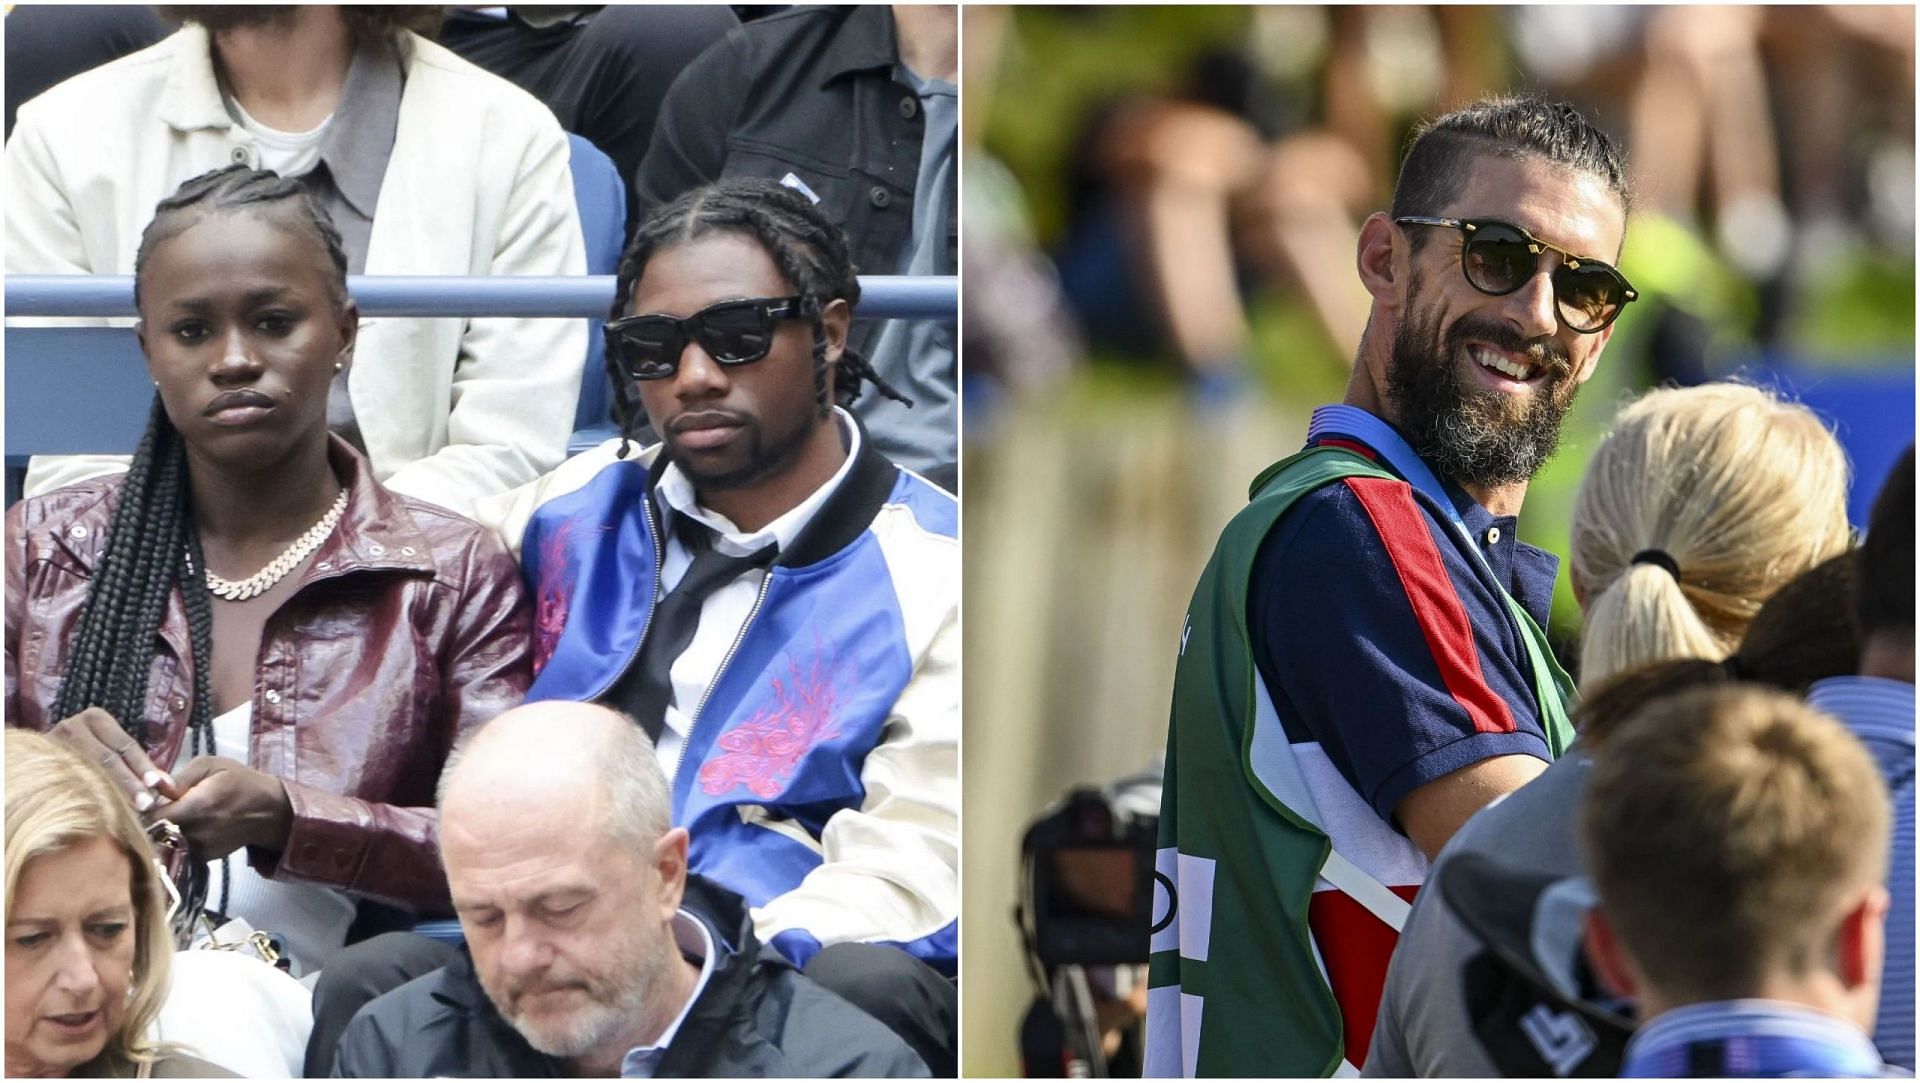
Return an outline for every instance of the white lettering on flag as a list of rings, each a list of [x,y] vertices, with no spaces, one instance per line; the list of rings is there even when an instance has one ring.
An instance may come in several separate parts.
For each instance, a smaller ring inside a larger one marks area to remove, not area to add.
[[[1181,1018],[1182,994],[1178,984],[1148,989],[1147,1039],[1142,1074],[1144,1078],[1182,1078],[1190,1073],[1183,1072],[1181,1061],[1190,1059],[1185,1050],[1187,1044]]]
[[[1215,860],[1181,853],[1177,854],[1176,901],[1179,910],[1174,921],[1179,931],[1179,949],[1181,957],[1203,962],[1208,960]]]
[[[1181,996],[1181,1047],[1182,1075],[1186,1078],[1198,1077],[1197,1063],[1204,1005],[1203,997],[1190,995],[1183,992]]]
[[[1178,886],[1177,851],[1175,847],[1164,847],[1156,851],[1150,952],[1158,952],[1176,949],[1179,945]]]

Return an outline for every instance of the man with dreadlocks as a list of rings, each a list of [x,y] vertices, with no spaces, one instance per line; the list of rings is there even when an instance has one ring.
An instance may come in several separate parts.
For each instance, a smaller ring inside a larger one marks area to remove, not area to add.
[[[649,731],[672,786],[672,820],[692,833],[691,869],[748,899],[758,936],[812,974],[896,1026],[938,1075],[951,1073],[952,984],[957,948],[959,567],[956,499],[882,456],[846,407],[864,388],[893,395],[846,341],[860,292],[842,232],[802,196],[763,180],[725,180],[693,190],[652,212],[638,227],[620,266],[606,352],[625,432],[635,433],[643,413],[664,442],[641,451],[626,435],[573,459],[536,484],[483,505],[479,514],[517,548],[536,596],[535,681],[528,698],[598,701],[627,712]]]
[[[141,813],[177,824],[195,856],[214,863],[209,907],[281,935],[298,968],[321,968],[378,905],[448,913],[447,887],[437,868],[433,787],[455,737],[519,702],[529,678],[529,604],[511,558],[483,529],[443,508],[385,490],[360,453],[328,430],[328,387],[353,361],[359,312],[346,293],[346,258],[330,218],[301,182],[238,165],[190,179],[157,207],[134,259],[138,336],[157,390],[147,430],[126,474],[80,483],[17,503],[6,515],[5,723],[50,732],[101,765]]]

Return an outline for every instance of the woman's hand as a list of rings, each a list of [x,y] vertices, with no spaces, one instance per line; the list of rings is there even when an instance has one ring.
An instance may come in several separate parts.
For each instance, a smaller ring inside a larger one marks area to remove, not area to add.
[[[122,789],[138,812],[147,813],[161,800],[178,798],[184,791],[183,787],[152,763],[144,750],[109,713],[99,707],[90,707],[77,714],[62,720],[51,729],[50,736],[64,743],[83,757],[99,764],[112,781]]]
[[[294,819],[291,804],[280,779],[228,758],[204,756],[192,760],[176,778],[181,795],[175,801],[154,808],[152,818],[166,818],[178,825],[199,856],[211,862],[247,845],[272,850],[282,849]]]

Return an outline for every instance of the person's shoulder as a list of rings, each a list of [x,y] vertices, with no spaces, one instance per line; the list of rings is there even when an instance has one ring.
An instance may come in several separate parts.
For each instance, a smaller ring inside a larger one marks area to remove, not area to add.
[[[806,41],[831,38],[853,13],[847,7],[833,5],[795,5],[769,15],[744,22],[730,33],[755,55],[770,56],[784,48],[789,48]]]
[[[506,117],[560,134],[561,129],[550,108],[529,92],[510,81],[468,60],[436,42],[408,31],[405,40],[409,91],[416,86],[430,87],[446,96],[478,124],[483,117],[494,120]]]
[[[73,542],[93,542],[96,548],[104,539],[92,535],[103,534],[111,518],[124,477],[122,472],[72,483],[16,502],[6,513],[7,529],[31,532],[49,528],[66,532]]]
[[[871,1078],[915,1078],[929,1075],[925,1064],[897,1034],[872,1016],[788,966],[756,966],[756,972],[764,986],[761,1015],[763,1022],[777,1032],[766,1035],[786,1059],[786,1074],[796,1077]]]
[[[149,1073],[150,1078],[238,1078],[239,1074],[211,1062],[182,1052],[172,1052],[164,1055],[152,1063]]]
[[[430,1074],[433,1066],[445,1059],[458,1040],[458,1029],[471,1020],[472,1013],[456,993],[458,981],[450,967],[440,967],[373,998],[356,1012],[342,1033],[338,1048],[339,1068],[350,1069],[347,1074],[414,1076]]]
[[[897,467],[898,475],[886,501],[887,506],[906,509],[915,527],[930,534],[956,540],[958,536],[958,501],[954,494],[921,475],[904,467]]]
[[[140,103],[142,118],[152,118],[146,110],[167,80],[177,57],[183,49],[205,48],[205,35],[188,26],[143,49],[75,74],[20,105],[16,123],[31,125],[44,118],[62,123],[80,113],[86,114],[90,124],[72,133],[77,137],[99,139],[98,121],[103,115],[100,107],[111,102]]]

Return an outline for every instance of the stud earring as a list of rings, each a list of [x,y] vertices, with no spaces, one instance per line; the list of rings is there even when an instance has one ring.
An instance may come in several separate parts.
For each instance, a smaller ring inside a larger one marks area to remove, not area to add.
[[[336,374],[342,372],[344,368],[344,364],[341,362],[336,362],[334,366],[334,370]]]

